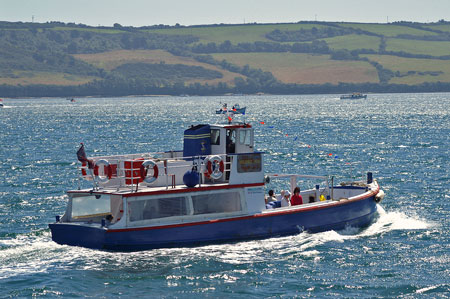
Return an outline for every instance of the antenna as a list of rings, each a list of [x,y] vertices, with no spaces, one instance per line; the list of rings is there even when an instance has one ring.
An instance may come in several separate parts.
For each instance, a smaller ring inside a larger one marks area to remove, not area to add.
[[[32,15],[32,23],[34,23],[34,15]]]

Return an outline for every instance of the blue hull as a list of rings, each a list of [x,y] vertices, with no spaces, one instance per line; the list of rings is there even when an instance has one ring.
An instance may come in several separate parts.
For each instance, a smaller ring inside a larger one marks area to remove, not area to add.
[[[220,243],[239,240],[265,238],[276,236],[290,235],[299,233],[303,231],[316,232],[331,230],[341,230],[348,226],[357,227],[364,227],[368,225],[374,220],[376,213],[376,203],[373,196],[355,201],[349,201],[326,207],[313,207],[295,211],[289,210],[279,211],[275,209],[269,213],[218,220],[153,227],[148,227],[121,229],[110,229],[63,223],[56,223],[48,225],[52,232],[52,239],[57,243],[91,248],[124,251],[134,251],[158,248],[194,246],[211,243]]]

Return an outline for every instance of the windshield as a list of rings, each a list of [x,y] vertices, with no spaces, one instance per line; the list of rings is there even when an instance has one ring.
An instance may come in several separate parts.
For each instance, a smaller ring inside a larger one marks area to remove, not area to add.
[[[81,196],[74,196],[72,199],[72,218],[83,218],[97,216],[103,216],[107,215],[111,213],[110,202],[110,195],[83,195]]]

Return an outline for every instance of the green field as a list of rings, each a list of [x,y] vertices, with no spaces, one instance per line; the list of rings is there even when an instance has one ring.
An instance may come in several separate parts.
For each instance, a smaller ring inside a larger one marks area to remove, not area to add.
[[[122,30],[114,29],[108,29],[88,28],[70,27],[64,27],[60,26],[62,27],[54,27],[53,30],[64,31],[71,30],[75,30],[84,32],[88,32],[103,33],[114,34],[123,33],[123,31]]]
[[[386,43],[387,44],[386,49],[387,51],[406,52],[406,53],[419,54],[438,56],[450,55],[450,41],[430,41],[412,40],[389,38]]]
[[[427,59],[405,58],[387,55],[365,55],[362,57],[366,57],[381,64],[395,72],[399,71],[400,73],[405,74],[410,71],[417,72],[414,74],[402,77],[396,77],[391,79],[389,83],[400,84],[407,84],[411,85],[416,84],[420,84],[426,82],[450,82],[450,60]],[[417,74],[420,72],[432,72],[443,73],[436,76],[434,76],[427,74],[423,75]]]
[[[450,32],[450,24],[427,24],[422,27],[428,28],[434,30],[439,30],[445,32]]]
[[[251,68],[260,68],[264,71],[269,71],[279,80],[284,83],[313,84],[319,84],[330,83],[337,84],[340,82],[356,82],[360,83],[371,82],[375,83],[378,82],[378,76],[375,68],[366,62],[360,61],[344,61],[330,60],[328,55],[314,55],[298,53],[233,53],[227,54],[214,54],[213,57],[218,60],[224,59],[232,63],[240,66],[244,66],[248,64]]]
[[[350,51],[358,49],[371,49],[377,51],[379,48],[380,38],[375,36],[361,35],[351,34],[353,35],[348,35],[338,36],[331,38],[324,39],[327,43],[330,48],[338,50],[339,49],[346,49]]]
[[[428,35],[436,35],[436,33],[431,32],[410,27],[392,24],[376,24],[354,23],[338,23],[339,26],[343,27],[359,29],[370,32],[386,36],[387,37],[392,37],[396,36],[400,34],[405,34],[421,36]]]
[[[15,86],[20,85],[35,85],[33,84],[52,85],[50,84],[67,86],[84,84],[90,82],[95,79],[99,79],[98,77],[88,76],[82,76],[63,73],[47,72],[31,71],[27,71],[16,70],[12,71],[8,71],[10,75],[4,77],[0,77],[0,85],[3,84],[11,85]]]
[[[271,41],[265,37],[265,34],[277,29],[282,31],[287,30],[295,31],[295,30],[327,27],[326,25],[310,24],[275,24],[271,25],[238,25],[214,27],[215,26],[201,27],[175,28],[165,29],[159,29],[149,30],[150,32],[162,34],[171,34],[175,35],[182,34],[180,35],[187,34],[198,37],[200,43],[206,43],[210,42],[221,43],[227,40],[231,41],[233,44],[249,42],[252,43],[258,41]]]
[[[240,74],[233,73],[215,66],[199,62],[191,58],[176,56],[166,51],[160,50],[119,50],[109,52],[93,54],[82,54],[74,55],[75,58],[82,60],[97,67],[110,71],[119,66],[128,63],[142,63],[157,64],[161,63],[172,64],[180,64],[192,66],[200,66],[204,68],[222,72],[223,77],[219,79],[206,80],[194,79],[186,83],[194,83],[196,82],[201,83],[216,84],[219,82],[224,82],[231,85],[234,85],[234,77],[245,77]]]

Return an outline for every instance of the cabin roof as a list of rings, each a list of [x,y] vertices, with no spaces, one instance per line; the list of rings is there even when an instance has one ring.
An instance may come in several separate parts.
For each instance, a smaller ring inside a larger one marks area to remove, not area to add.
[[[210,125],[212,129],[213,128],[222,128],[229,129],[246,128],[252,128],[252,126],[250,124],[246,123],[233,123],[229,124],[214,124]]]
[[[116,188],[106,188],[98,190],[87,189],[81,190],[71,190],[66,192],[70,194],[75,194],[110,195],[119,195],[125,197],[143,196],[150,195],[173,194],[177,194],[206,191],[234,189],[239,188],[260,186],[264,186],[264,183],[233,184],[223,183],[212,183],[210,184],[203,184],[200,186],[192,187],[188,187],[184,185],[178,185],[173,188],[168,189],[164,186],[160,186],[156,187],[148,186],[150,187],[145,186],[139,187],[137,191],[130,190],[130,187],[125,187],[119,190]]]

